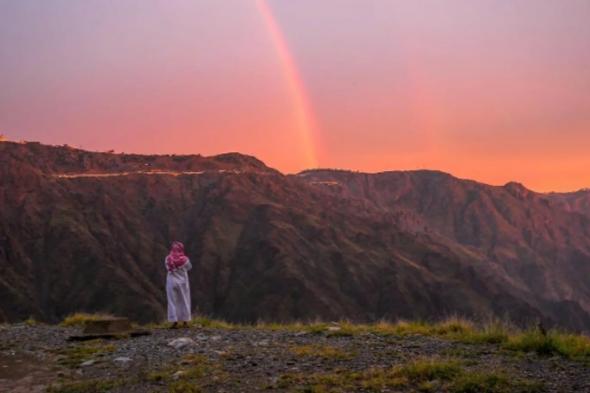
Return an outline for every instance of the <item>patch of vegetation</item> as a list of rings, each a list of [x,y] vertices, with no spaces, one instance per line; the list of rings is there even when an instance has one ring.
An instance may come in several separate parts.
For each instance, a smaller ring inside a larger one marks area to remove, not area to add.
[[[220,320],[210,318],[201,316],[193,319],[188,323],[192,327],[196,327],[216,329],[233,329],[237,327],[237,326],[231,323]]]
[[[123,381],[119,380],[106,380],[102,379],[98,380],[92,380],[65,382],[56,385],[52,385],[47,388],[47,393],[105,393],[110,391],[115,388],[124,385]]]
[[[289,349],[294,354],[298,356],[305,357],[313,357],[327,359],[342,360],[346,360],[350,359],[354,357],[354,353],[348,352],[338,348],[332,346],[326,345],[316,345],[304,345],[294,346]]]
[[[72,368],[78,367],[83,362],[103,356],[114,351],[116,347],[112,344],[107,344],[100,340],[91,340],[93,341],[88,341],[81,344],[69,346],[58,351],[58,354],[62,356],[58,362],[62,365]]]
[[[415,383],[436,380],[451,380],[459,374],[461,373],[461,365],[459,361],[452,359],[444,360],[446,359],[429,358],[431,359],[422,359],[414,361],[393,369],[394,374],[409,381]]]
[[[311,334],[322,334],[329,337],[346,336],[353,336],[363,334],[373,334],[382,336],[403,337],[412,335],[429,336],[467,344],[491,344],[498,345],[502,348],[517,353],[535,352],[541,355],[558,355],[573,359],[590,361],[590,338],[586,336],[550,331],[545,336],[536,330],[520,330],[504,322],[494,321],[484,324],[476,324],[469,320],[458,317],[451,317],[436,323],[421,321],[405,321],[391,322],[383,321],[371,324],[357,324],[347,321],[342,321],[338,323],[327,323],[318,321],[305,323],[297,322],[284,324],[260,322],[254,325],[245,325],[235,324],[203,316],[192,319],[188,326],[192,328],[202,328],[226,330],[231,329],[256,329],[273,331],[304,332]],[[62,322],[62,326],[80,326],[90,320],[95,320],[111,316],[103,314],[92,314],[78,313],[70,316]],[[146,327],[162,328],[170,325],[166,323],[160,324],[151,324]]]
[[[585,360],[590,360],[590,338],[585,336],[563,333],[556,331],[551,331],[546,334],[543,334],[537,330],[528,330],[510,337],[505,343],[503,347],[509,350],[525,352],[534,352],[542,356],[546,356],[559,355],[570,359]]]
[[[393,323],[383,321],[375,324],[356,324],[345,321],[337,324],[330,324],[318,322],[307,324],[301,324],[297,323],[284,325],[278,324],[257,324],[257,328],[278,331],[302,331],[317,334],[324,334],[330,337],[337,336],[352,336],[369,333],[384,336],[395,336],[402,337],[412,335],[431,336],[467,344],[492,344],[499,345],[505,349],[518,352],[534,352],[540,355],[558,355],[572,359],[583,360],[590,360],[590,337],[580,335],[551,331],[545,335],[534,329],[522,331],[499,321],[495,321],[479,326],[468,320],[453,317],[437,323],[429,323],[421,321],[401,321]]]
[[[509,335],[509,330],[504,324],[497,322],[492,322],[479,327],[472,322],[468,320],[456,317],[452,317],[437,323],[429,323],[421,321],[401,321],[394,323],[382,322],[374,325],[370,325],[368,330],[376,334],[405,336],[410,335],[435,336],[459,342],[471,344],[480,344],[485,343],[496,344],[501,343],[506,341]]]
[[[422,321],[399,321],[394,323],[383,321],[373,324],[357,324],[346,321],[330,324],[319,322],[304,324],[300,323],[284,324],[269,323],[256,325],[257,328],[275,331],[304,331],[309,333],[324,334],[331,336],[352,336],[369,333],[384,336],[406,336],[411,335],[436,336],[467,343],[500,343],[506,341],[508,336],[508,329],[500,323],[491,323],[478,328],[474,323],[468,320],[456,317],[452,317],[437,323],[430,323]]]
[[[482,328],[477,329],[475,328],[470,331],[466,331],[459,333],[454,333],[449,335],[449,338],[455,341],[470,344],[500,344],[506,342],[511,334],[509,329],[503,324],[496,322],[484,325]]]
[[[505,374],[469,372],[461,375],[452,383],[450,391],[453,393],[536,393],[544,391],[543,384],[539,382],[520,379],[515,380]]]
[[[150,372],[145,376],[148,382],[159,384],[165,384],[171,393],[189,393],[200,392],[207,387],[227,381],[227,376],[220,365],[210,362],[205,356],[192,354],[186,356],[180,361],[178,365],[171,366],[164,369]]]
[[[68,316],[62,321],[60,325],[64,327],[82,327],[89,321],[94,321],[113,318],[113,316],[109,314],[99,313],[92,314],[88,313],[75,313]]]
[[[302,374],[288,374],[281,377],[277,384],[278,388],[311,392],[346,392],[359,390],[373,392],[379,392],[389,389],[410,389],[423,392],[436,391],[444,391],[455,393],[534,393],[542,392],[542,385],[537,383],[515,378],[509,378],[503,374],[490,372],[486,373],[480,373],[464,369],[458,360],[431,358],[413,361],[407,364],[390,368],[375,368],[359,371],[340,370],[332,373]]]
[[[169,384],[168,389],[169,393],[200,393],[204,390],[199,386],[194,384],[194,382],[185,380],[179,380]]]
[[[305,325],[302,330],[312,334],[322,334],[328,331],[328,329],[329,325],[327,323],[317,322],[316,322]]]
[[[301,322],[285,323],[263,322],[258,322],[254,327],[255,329],[262,330],[274,331],[291,332],[305,332],[313,334],[321,334],[325,333],[330,325],[326,323],[322,322],[311,322],[305,323]]]
[[[384,335],[398,335],[402,336],[415,335],[422,335],[427,336],[434,335],[435,333],[436,326],[422,321],[400,321],[393,324],[386,322],[379,323],[380,327],[376,333]]]
[[[200,379],[209,373],[212,369],[211,365],[207,359],[207,358],[201,355],[186,355],[181,362],[184,366],[178,367],[172,366],[165,369],[152,372],[148,374],[148,380],[155,382],[170,382],[176,379]]]
[[[22,323],[26,324],[28,326],[37,326],[39,323],[34,317],[30,316],[30,317]]]

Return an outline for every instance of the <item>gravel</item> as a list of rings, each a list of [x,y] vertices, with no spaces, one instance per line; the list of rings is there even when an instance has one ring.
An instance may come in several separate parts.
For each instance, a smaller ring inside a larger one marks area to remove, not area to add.
[[[155,371],[169,370],[173,381],[183,377],[188,355],[199,356],[223,371],[222,378],[212,374],[202,388],[206,391],[232,391],[255,392],[267,388],[280,391],[276,383],[282,375],[292,373],[310,373],[327,372],[344,369],[361,371],[371,367],[387,367],[423,357],[455,357],[465,360],[469,367],[478,370],[500,370],[516,377],[545,382],[546,392],[590,392],[590,369],[587,364],[556,357],[540,357],[534,354],[515,354],[503,351],[494,345],[468,345],[424,336],[386,337],[370,334],[343,337],[301,332],[285,332],[248,329],[217,330],[213,329],[153,329],[152,335],[126,339],[104,340],[105,345],[112,345],[109,351],[84,359],[76,366],[63,366],[64,349],[78,347],[86,344],[67,342],[68,336],[80,333],[77,329],[41,325],[37,326],[12,325],[0,330],[0,362],[9,364],[11,357],[26,354],[31,372],[26,376],[11,377],[0,373],[0,391],[18,385],[23,378],[32,376],[45,385],[62,381],[93,379],[105,380],[122,378],[134,382],[113,390],[122,392],[167,391],[167,383],[150,381],[146,376]],[[328,358],[296,355],[290,348],[304,345],[329,346],[351,355],[343,358]]]

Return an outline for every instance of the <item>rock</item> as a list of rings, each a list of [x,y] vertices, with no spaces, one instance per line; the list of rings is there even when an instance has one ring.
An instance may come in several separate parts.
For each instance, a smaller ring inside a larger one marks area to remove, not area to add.
[[[337,326],[331,326],[326,329],[330,332],[336,332],[341,330],[341,327]]]
[[[123,365],[127,364],[132,361],[132,359],[128,357],[118,357],[114,359],[113,358],[113,362]]]
[[[63,361],[67,359],[67,356],[63,355],[59,355],[55,357],[55,361],[58,362],[58,363]]]
[[[186,371],[179,370],[172,375],[172,379],[177,380],[186,374]]]
[[[257,346],[262,346],[264,347],[269,345],[269,340],[266,339],[262,340],[261,340],[254,344]]]
[[[173,340],[168,343],[167,345],[172,347],[178,350],[189,346],[193,346],[196,345],[196,342],[190,338],[186,337],[182,337]]]
[[[214,335],[216,336],[211,336],[210,339],[212,341],[217,341],[221,340],[222,337],[218,335]]]
[[[84,327],[83,334],[94,334],[117,333],[122,333],[131,331],[132,327],[130,321],[126,318],[115,317],[109,318],[110,317],[105,317],[98,320],[94,320],[86,321]]]
[[[80,367],[88,367],[93,365],[97,362],[94,360],[87,360],[80,364]]]

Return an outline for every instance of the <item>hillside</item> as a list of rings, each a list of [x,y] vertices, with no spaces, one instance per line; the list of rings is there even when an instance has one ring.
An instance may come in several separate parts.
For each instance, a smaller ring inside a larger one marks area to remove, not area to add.
[[[309,320],[318,318],[326,320],[435,319],[456,314],[482,319],[492,316],[509,317],[522,325],[539,320],[578,330],[590,329],[590,282],[579,278],[590,276],[590,218],[542,194],[536,194],[517,184],[495,187],[455,178],[439,172],[394,172],[371,175],[339,171],[314,171],[286,177],[254,158],[237,154],[214,156],[148,156],[90,152],[64,147],[2,142],[0,150],[0,320],[15,321],[30,317],[53,322],[74,311],[108,311],[144,322],[162,320],[165,306],[163,259],[171,239],[183,240],[195,267],[190,277],[195,311],[239,322]]]

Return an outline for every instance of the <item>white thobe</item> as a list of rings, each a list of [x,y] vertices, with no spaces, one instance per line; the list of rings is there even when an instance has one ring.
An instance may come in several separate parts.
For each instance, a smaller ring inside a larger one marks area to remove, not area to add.
[[[189,259],[185,264],[171,272],[169,271],[167,275],[166,288],[168,304],[168,322],[186,321],[190,321],[191,317],[191,302],[189,282],[187,271],[191,270],[192,266]]]

